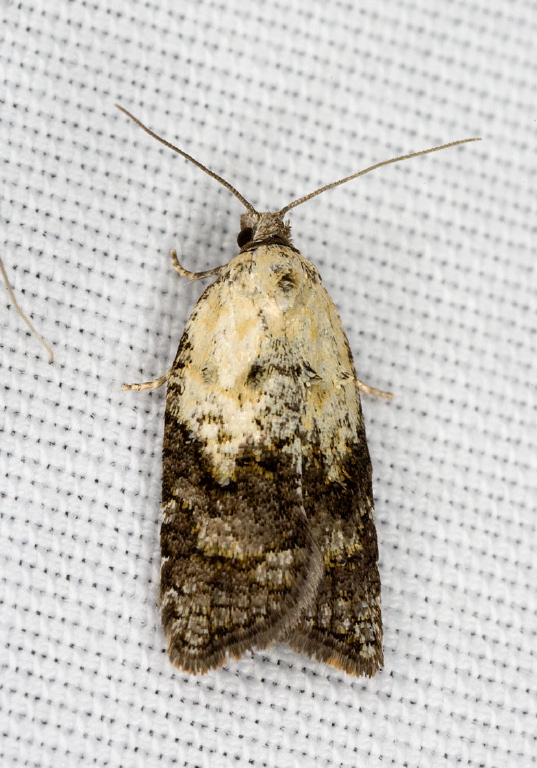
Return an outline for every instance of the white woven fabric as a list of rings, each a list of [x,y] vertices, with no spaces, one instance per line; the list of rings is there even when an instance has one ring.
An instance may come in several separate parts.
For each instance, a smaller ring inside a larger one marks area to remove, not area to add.
[[[56,352],[53,366],[22,324],[4,292],[0,308],[4,429],[0,444],[1,704],[0,766],[70,766],[219,766],[354,768],[358,766],[530,766],[537,756],[536,591],[536,364],[535,40],[537,13],[533,2],[488,0],[380,2],[286,2],[134,0],[56,3],[26,0],[2,3],[2,256],[20,302]],[[179,280],[166,255],[175,246],[188,269],[210,269],[233,256],[241,206],[224,188],[154,141],[113,108],[116,101],[229,180],[258,208],[279,208],[302,194],[380,160],[461,138],[481,135],[484,141],[381,169],[290,212],[296,245],[318,266],[342,316],[363,381],[396,393],[394,402],[363,398],[374,471],[385,631],[385,669],[372,680],[358,680],[278,646],[196,679],[173,669],[167,659],[157,609],[160,458],[165,393],[122,393],[121,383],[153,379],[169,368],[188,314],[203,286]]]

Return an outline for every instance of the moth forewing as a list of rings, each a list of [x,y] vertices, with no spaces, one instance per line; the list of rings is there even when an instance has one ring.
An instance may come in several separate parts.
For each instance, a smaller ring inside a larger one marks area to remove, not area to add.
[[[171,660],[186,671],[203,671],[251,648],[287,639],[294,647],[357,674],[374,674],[382,660],[376,539],[372,515],[371,470],[352,359],[339,316],[314,266],[288,245],[261,244],[236,256],[200,299],[185,330],[168,382],[163,459],[163,499],[161,607]]]

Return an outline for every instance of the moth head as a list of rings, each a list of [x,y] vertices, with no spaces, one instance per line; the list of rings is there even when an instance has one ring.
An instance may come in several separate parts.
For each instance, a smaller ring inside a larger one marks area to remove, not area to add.
[[[284,221],[283,216],[280,212],[258,212],[252,209],[248,209],[241,217],[240,222],[241,229],[237,238],[237,242],[240,248],[243,249],[253,244],[263,242],[269,240],[272,242],[278,242],[284,245],[291,244],[291,230],[289,221]]]

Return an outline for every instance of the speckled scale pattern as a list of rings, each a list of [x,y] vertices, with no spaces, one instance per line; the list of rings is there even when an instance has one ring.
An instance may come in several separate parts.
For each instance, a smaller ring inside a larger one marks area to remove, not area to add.
[[[337,312],[314,266],[290,245],[273,242],[247,244],[203,294],[186,326],[168,383],[163,459],[163,509],[160,605],[170,658],[175,665],[191,673],[204,672],[252,650],[285,640],[297,650],[356,675],[373,675],[382,665],[382,632],[376,534],[374,529],[370,462],[351,352]]]

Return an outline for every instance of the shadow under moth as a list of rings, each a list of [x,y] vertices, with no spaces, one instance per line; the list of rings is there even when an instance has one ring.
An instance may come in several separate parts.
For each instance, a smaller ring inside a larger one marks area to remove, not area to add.
[[[172,251],[173,266],[183,276],[193,279],[216,277],[198,301],[187,324],[172,369],[155,381],[123,387],[143,391],[167,383],[163,460],[160,603],[162,621],[172,664],[190,673],[202,673],[239,658],[247,651],[285,641],[294,649],[354,675],[374,675],[383,665],[381,604],[377,540],[374,522],[371,466],[360,402],[360,391],[390,397],[358,380],[350,348],[338,313],[315,267],[294,247],[285,213],[320,193],[385,165],[478,139],[463,140],[382,162],[302,197],[276,212],[258,212],[234,187],[181,150],[152,132],[122,107],[118,108],[149,134],[190,161],[228,188],[246,208],[238,237],[239,252],[227,265],[195,274],[183,268]]]

